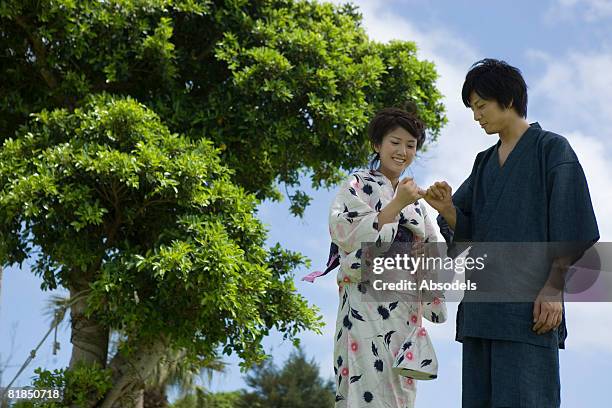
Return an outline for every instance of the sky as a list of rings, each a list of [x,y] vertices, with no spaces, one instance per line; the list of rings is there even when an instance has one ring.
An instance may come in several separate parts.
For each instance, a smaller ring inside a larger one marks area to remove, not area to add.
[[[476,154],[495,143],[498,138],[485,134],[473,120],[471,111],[462,105],[460,91],[466,73],[472,63],[484,57],[500,58],[521,69],[529,89],[528,120],[566,137],[577,153],[586,174],[603,242],[612,240],[612,163],[606,159],[612,151],[612,48],[612,0],[563,0],[496,2],[485,1],[364,0],[352,2],[360,8],[367,33],[375,40],[385,42],[394,39],[413,41],[418,45],[418,58],[433,61],[439,74],[437,84],[443,95],[448,121],[437,142],[411,166],[418,185],[427,186],[438,180],[445,180],[456,189],[469,173]],[[304,351],[317,362],[324,377],[331,377],[333,372],[333,337],[338,300],[336,281],[329,275],[313,284],[299,281],[303,275],[324,265],[329,245],[327,213],[335,191],[310,191],[314,199],[301,220],[290,215],[287,202],[265,202],[259,208],[259,216],[269,229],[269,245],[279,242],[286,248],[301,252],[312,260],[312,269],[296,271],[297,291],[319,309],[326,324],[322,334],[304,333],[301,338]],[[612,303],[567,303],[566,308],[569,335],[566,350],[560,351],[562,407],[608,406],[609,373],[612,369]],[[51,293],[39,291],[40,280],[31,274],[26,267],[5,269],[0,302],[0,364],[9,364],[0,381],[4,386],[15,375],[19,367],[48,330],[50,318],[42,313]],[[459,407],[461,395],[461,347],[454,340],[456,304],[449,304],[449,322],[428,326],[440,364],[438,380],[418,383],[417,407]],[[17,384],[28,384],[34,367],[59,368],[68,365],[70,350],[69,335],[66,322],[57,335],[62,347],[56,356],[51,354],[51,338],[42,346],[34,360],[19,378]],[[214,391],[232,390],[245,387],[236,359],[229,356],[227,370],[203,385]],[[275,333],[264,341],[266,350],[279,366],[293,349]]]

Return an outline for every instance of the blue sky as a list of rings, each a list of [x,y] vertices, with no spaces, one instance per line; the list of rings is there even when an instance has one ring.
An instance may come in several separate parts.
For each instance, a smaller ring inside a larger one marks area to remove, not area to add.
[[[612,0],[566,0],[498,2],[480,0],[476,1],[373,0],[353,2],[361,8],[366,29],[371,37],[381,42],[396,39],[416,41],[420,56],[435,63],[440,75],[438,85],[444,95],[449,123],[443,130],[438,142],[412,166],[418,184],[425,186],[436,180],[447,180],[455,189],[467,175],[476,153],[494,143],[497,137],[485,135],[473,121],[470,112],[461,104],[460,91],[465,72],[473,62],[484,57],[502,58],[522,70],[529,88],[529,106],[528,119],[567,137],[579,156],[587,176],[603,241],[612,241],[612,163],[606,159],[612,151],[612,62]],[[574,304],[567,304],[569,336],[566,350],[561,352],[562,407],[608,406],[609,373],[612,369],[612,303]],[[10,358],[9,367],[1,379],[5,386],[47,330],[50,319],[42,313],[49,294],[39,291],[40,280],[32,275],[26,266],[24,270],[6,269],[2,286],[0,316],[0,364]],[[320,268],[326,260],[328,245],[327,213],[334,191],[312,191],[314,199],[302,220],[290,217],[287,203],[263,203],[258,213],[269,228],[269,244],[280,242],[284,247],[301,252],[313,261],[311,270]],[[453,341],[455,304],[450,304],[451,318],[446,324],[430,328],[440,363],[440,377],[435,381],[418,383],[417,407],[460,407],[460,345]],[[337,293],[334,277],[320,278],[316,284],[300,282],[299,278],[310,270],[296,273],[297,290],[319,308],[327,325],[322,336],[306,332],[301,338],[306,353],[316,359],[324,376],[331,376]],[[68,364],[70,352],[69,333],[64,328],[58,335],[62,347],[57,356],[51,355],[51,338],[47,341],[30,367],[20,378],[18,385],[27,383],[34,367],[60,368]],[[214,390],[232,390],[245,386],[234,358],[230,357],[227,373],[215,376],[207,386]],[[280,365],[291,350],[291,345],[274,335],[265,340],[266,349]]]

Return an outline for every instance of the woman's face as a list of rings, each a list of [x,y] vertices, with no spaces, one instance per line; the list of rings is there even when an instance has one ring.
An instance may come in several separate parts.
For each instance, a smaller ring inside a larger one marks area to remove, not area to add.
[[[375,150],[380,156],[380,166],[379,170],[389,178],[392,179],[398,178],[401,174],[412,162],[416,154],[417,146],[417,139],[403,128],[399,127],[384,136],[381,144],[374,146]]]

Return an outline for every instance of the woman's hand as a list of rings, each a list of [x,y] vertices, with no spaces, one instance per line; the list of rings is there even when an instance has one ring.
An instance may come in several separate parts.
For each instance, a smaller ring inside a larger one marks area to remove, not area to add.
[[[426,191],[419,188],[412,178],[408,177],[400,181],[397,187],[396,198],[401,204],[402,207],[412,204],[425,195]]]
[[[412,178],[405,178],[398,183],[395,196],[379,213],[378,218],[378,230],[380,231],[383,225],[393,222],[400,212],[404,207],[415,202],[425,194],[425,190],[420,189],[413,180]]]

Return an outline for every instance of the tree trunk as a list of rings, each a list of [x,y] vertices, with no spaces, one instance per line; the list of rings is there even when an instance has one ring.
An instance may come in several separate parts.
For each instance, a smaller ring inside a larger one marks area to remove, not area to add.
[[[0,315],[1,313],[2,295],[2,283],[3,273],[3,269],[0,265]]]
[[[106,367],[109,341],[109,329],[99,323],[93,318],[89,318],[85,316],[85,312],[87,304],[86,296],[81,296],[71,305],[71,342],[73,346],[69,369],[74,369],[77,363],[83,363],[89,366],[97,364],[102,368]],[[70,298],[75,299],[84,288],[70,286]]]
[[[158,387],[146,387],[144,391],[144,408],[168,408],[169,404],[166,393],[165,386]]]
[[[164,355],[166,348],[162,335],[158,341],[149,345],[144,345],[140,348],[132,352],[130,356],[126,357],[119,351],[113,358],[108,367],[112,370],[113,388],[109,391],[100,407],[103,408],[114,408],[132,406],[136,406],[141,403],[146,380],[152,376],[158,363]],[[132,400],[128,402],[123,399]]]

